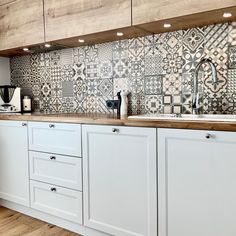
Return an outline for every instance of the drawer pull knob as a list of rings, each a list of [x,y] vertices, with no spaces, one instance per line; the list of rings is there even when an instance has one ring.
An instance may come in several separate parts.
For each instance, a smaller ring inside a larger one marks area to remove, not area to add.
[[[53,124],[49,124],[49,128],[55,128],[55,125]]]
[[[212,135],[210,134],[206,134],[205,138],[208,139],[212,138]]]
[[[22,126],[27,126],[27,123],[22,123]]]
[[[54,156],[50,156],[50,160],[56,160],[56,157]]]
[[[118,133],[119,131],[119,129],[115,128],[113,128],[112,131],[114,133]]]
[[[56,188],[54,187],[53,186],[50,190],[53,192],[56,192]]]

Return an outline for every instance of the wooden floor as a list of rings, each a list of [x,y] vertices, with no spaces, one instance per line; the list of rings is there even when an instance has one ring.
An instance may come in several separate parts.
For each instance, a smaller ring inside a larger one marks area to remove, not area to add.
[[[0,206],[0,235],[3,236],[79,236],[79,235],[68,231],[50,224],[48,224],[39,220],[33,218],[22,214],[11,210]]]

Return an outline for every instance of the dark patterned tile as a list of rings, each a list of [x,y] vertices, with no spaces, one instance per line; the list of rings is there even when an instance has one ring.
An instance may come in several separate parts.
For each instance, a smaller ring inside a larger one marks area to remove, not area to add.
[[[117,93],[122,90],[126,91],[130,91],[129,84],[129,79],[125,77],[123,78],[114,78],[113,83],[113,95],[116,100],[117,98]]]
[[[145,75],[153,75],[162,74],[163,70],[162,72],[162,58],[161,53],[160,55],[152,56],[146,56],[145,59]]]
[[[118,40],[120,41],[116,41],[112,43],[112,46],[113,60],[127,59],[128,57],[128,40]]]
[[[85,60],[85,47],[83,46],[75,48],[73,50],[73,64],[83,64]]]
[[[178,74],[182,73],[183,60],[181,55],[179,53],[175,53],[171,54],[172,53],[167,53],[163,59],[162,66],[163,70],[163,74],[180,73]]]
[[[113,79],[103,78],[98,86],[98,90],[99,90],[101,95],[104,97],[111,99],[113,98]]]
[[[98,57],[99,61],[103,61],[112,60],[112,44],[110,41],[109,43],[105,43],[101,44],[98,45]]]
[[[86,62],[96,62],[98,59],[98,47],[97,45],[93,45],[91,46],[86,46],[85,49],[85,58]]]
[[[143,93],[144,95],[144,78],[142,77],[133,77],[129,78],[129,84],[130,90],[132,94],[141,94]]]
[[[89,62],[88,64],[87,62],[86,69],[86,78],[89,79],[99,78],[99,67],[97,62]]]
[[[138,58],[133,58],[133,59],[129,61],[128,72],[129,76],[132,77],[138,77],[143,76],[145,71],[145,67],[144,58],[140,57]]]
[[[113,74],[113,66],[111,61],[109,60],[105,60],[107,61],[100,61],[99,66],[99,74],[101,78],[112,78]]]
[[[228,41],[228,23],[223,23],[225,24],[219,24],[207,26],[204,29],[205,34],[205,38],[204,45],[205,43],[205,48],[209,49],[216,48],[223,48],[227,45]]]
[[[177,95],[181,93],[182,86],[181,88],[182,82],[182,78],[180,74],[168,74],[163,77],[163,91],[165,94],[172,95],[177,94]]]
[[[163,97],[160,95],[148,95],[146,96],[145,97],[145,108],[147,112],[148,113],[150,114],[163,113]]]
[[[129,58],[132,58],[143,57],[145,52],[144,50],[145,42],[145,38],[143,37],[138,37],[140,38],[136,38],[130,39],[128,41],[129,45],[128,46],[128,52]]]
[[[231,24],[230,22],[229,29],[229,40],[228,38],[229,45],[234,46],[236,46],[236,22],[232,22]]]
[[[162,82],[163,80],[162,75],[158,75],[156,76],[146,76],[145,79],[145,83],[144,87],[145,85],[144,91],[145,89],[145,95],[161,95],[163,91],[163,86]]]
[[[118,60],[113,60],[113,74],[114,78],[118,78],[127,77],[128,75],[128,60],[126,59],[116,59]]]
[[[234,93],[236,90],[236,69],[229,69],[228,72],[227,88],[227,92],[230,93]]]
[[[236,46],[232,46],[230,47],[229,48],[229,61],[228,65],[229,69],[236,69]]]

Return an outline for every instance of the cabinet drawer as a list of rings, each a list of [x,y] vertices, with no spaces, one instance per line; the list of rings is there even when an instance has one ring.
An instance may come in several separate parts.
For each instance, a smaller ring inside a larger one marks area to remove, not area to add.
[[[78,190],[82,190],[82,162],[80,158],[58,155],[29,151],[30,163],[30,177],[32,180],[36,180],[65,187],[74,189]]]
[[[35,181],[30,180],[30,184],[31,204],[31,208],[39,210],[46,213],[60,217],[67,220],[82,224],[82,192],[68,189]]]
[[[81,156],[81,125],[79,124],[52,123],[43,122],[29,122],[29,149],[33,151],[38,151],[68,155],[75,156]]]

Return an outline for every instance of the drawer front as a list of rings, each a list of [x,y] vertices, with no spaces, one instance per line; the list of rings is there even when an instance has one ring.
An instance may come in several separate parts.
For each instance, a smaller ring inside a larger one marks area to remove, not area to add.
[[[30,177],[32,180],[36,180],[53,184],[82,191],[82,162],[81,158],[72,157],[52,154],[29,151],[30,163]]]
[[[81,125],[79,124],[52,123],[43,122],[29,122],[28,128],[29,130],[29,149],[33,151],[40,151],[44,152],[55,153],[64,155],[77,156],[81,157]]]
[[[68,189],[35,181],[30,180],[31,207],[32,208],[67,220],[77,223],[82,224],[83,220],[82,219],[82,192]]]

